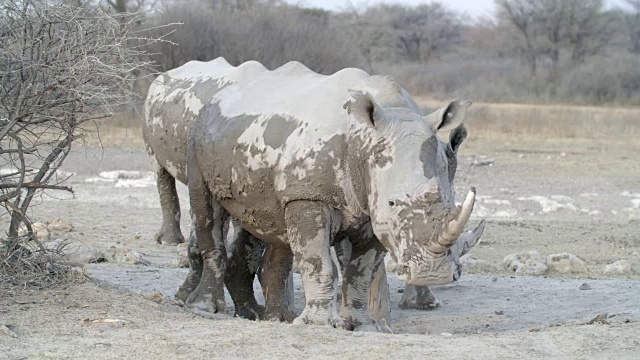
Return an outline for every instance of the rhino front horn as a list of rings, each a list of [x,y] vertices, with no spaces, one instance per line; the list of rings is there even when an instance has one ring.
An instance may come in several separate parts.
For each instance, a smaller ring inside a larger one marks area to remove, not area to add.
[[[437,243],[436,252],[443,252],[454,244],[463,231],[465,226],[469,219],[475,203],[476,191],[475,187],[472,187],[461,206],[460,210],[456,216],[445,225]]]

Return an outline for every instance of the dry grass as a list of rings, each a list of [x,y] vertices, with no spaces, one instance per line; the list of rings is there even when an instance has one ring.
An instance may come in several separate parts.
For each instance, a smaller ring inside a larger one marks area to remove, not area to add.
[[[39,288],[46,288],[65,283],[84,281],[84,269],[82,264],[78,264],[65,262],[63,258],[64,248],[68,245],[68,241],[63,241],[56,247],[46,246],[37,239],[31,239],[26,235],[0,242],[0,293],[7,292],[12,289]]]
[[[540,105],[501,103],[474,103],[470,109],[466,122],[472,138],[501,138],[506,137],[528,139],[580,139],[611,140],[628,142],[640,139],[640,107],[605,107],[562,105]],[[87,129],[92,130],[84,139],[88,146],[108,146],[134,148],[143,148],[142,131],[142,120],[138,117],[119,115],[98,122]],[[417,104],[432,109],[443,106],[443,102],[425,97],[416,97]]]
[[[467,123],[471,136],[484,138],[501,137],[507,136],[521,138],[574,138],[587,139],[632,141],[640,138],[640,108],[576,106],[572,105],[536,105],[522,104],[474,103],[469,111]],[[443,105],[443,103],[424,97],[415,98],[420,105],[433,109]]]
[[[86,131],[86,135],[82,138],[84,145],[92,147],[97,146],[119,147],[132,148],[144,148],[144,143],[142,137],[142,119],[137,116],[117,115],[110,118],[103,119],[82,127]]]

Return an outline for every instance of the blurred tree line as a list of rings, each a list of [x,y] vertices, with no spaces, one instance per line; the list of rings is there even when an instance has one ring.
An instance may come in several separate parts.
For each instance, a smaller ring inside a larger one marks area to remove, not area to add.
[[[91,6],[101,2],[119,13],[153,9],[158,10],[150,18],[154,25],[182,23],[169,37],[178,46],[165,41],[155,45],[153,58],[163,72],[191,60],[207,61],[222,55],[235,65],[248,60],[258,60],[269,68],[275,68],[291,60],[298,60],[316,72],[329,74],[346,67],[360,67],[370,72],[392,75],[413,93],[441,97],[464,96],[478,100],[493,101],[563,102],[601,104],[640,104],[640,0],[627,0],[624,8],[606,8],[602,0],[496,0],[496,17],[473,20],[441,3],[434,2],[417,6],[390,5],[358,6],[348,2],[340,13],[289,5],[279,0],[74,0],[80,5]]]

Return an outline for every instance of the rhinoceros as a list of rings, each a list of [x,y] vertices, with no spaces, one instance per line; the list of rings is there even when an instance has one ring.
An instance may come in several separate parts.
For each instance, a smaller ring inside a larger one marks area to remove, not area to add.
[[[274,248],[274,283],[285,284],[293,254],[299,259],[305,291],[306,307],[293,323],[326,323],[345,328],[371,325],[372,321],[366,309],[366,298],[372,275],[387,250],[397,263],[397,273],[410,285],[442,284],[455,280],[458,270],[450,251],[470,216],[475,199],[475,188],[471,190],[460,207],[453,206],[448,149],[435,133],[451,133],[450,138],[456,138],[469,103],[456,101],[426,117],[420,115],[418,107],[405,90],[388,77],[372,76],[358,69],[346,69],[329,76],[316,74],[299,63],[291,62],[271,72],[256,63],[244,64],[232,71],[223,65],[213,69],[205,64],[191,64],[159,78],[151,87],[146,105],[148,130],[145,139],[152,149],[161,148],[174,153],[183,151],[182,144],[166,146],[169,140],[189,131],[186,174],[198,246],[203,258],[202,278],[187,301],[191,306],[214,312],[224,309],[224,281],[226,258],[224,225],[230,216],[238,220],[243,229]],[[337,313],[335,299],[336,272],[328,252],[333,242],[346,236],[352,244],[352,255],[346,267],[342,293],[341,315]],[[174,120],[192,115],[191,131]],[[179,174],[174,162],[169,161],[163,169]],[[185,91],[167,91],[182,87]],[[168,199],[175,205],[175,195]]]
[[[175,244],[184,241],[179,225],[180,211],[175,185],[175,179],[186,184],[186,161],[187,139],[193,120],[202,107],[220,90],[229,85],[267,71],[262,65],[256,62],[247,62],[237,67],[230,66],[222,57],[207,63],[192,62],[160,76],[151,87],[147,103],[147,118],[143,132],[148,151],[157,173],[157,182],[161,203],[163,218],[162,226],[155,238],[158,243]],[[257,262],[262,249],[256,239],[249,233],[241,229],[240,224],[236,222],[233,251],[229,265],[234,276],[230,277],[228,287],[232,295],[236,309],[236,314],[245,317],[254,318],[259,308],[253,294],[252,281],[258,266]],[[192,228],[189,254],[191,261],[191,272],[177,294],[178,299],[185,301],[200,280],[202,265]],[[431,308],[438,305],[439,301],[426,286],[416,289],[408,284],[400,305],[404,308]],[[466,134],[461,126],[451,137],[447,149],[449,172],[455,175],[456,163],[455,154]],[[461,249],[467,249],[474,244],[483,232],[475,230],[475,237],[466,236],[463,240],[457,241],[452,253],[455,261]],[[371,295],[379,302],[388,302],[388,293],[384,292],[385,287],[378,284],[375,288],[383,291]],[[264,271],[270,262],[266,260],[261,273],[268,274],[272,271]],[[272,251],[268,250],[264,258],[269,259],[273,257]],[[250,255],[251,260],[247,262],[241,259]],[[269,299],[275,299],[273,292],[269,292]],[[380,274],[375,279],[384,279],[384,275]],[[453,196],[447,196],[447,200],[452,202]],[[267,293],[268,283],[264,288]],[[276,303],[283,303],[280,298]],[[386,317],[382,314],[376,317]]]

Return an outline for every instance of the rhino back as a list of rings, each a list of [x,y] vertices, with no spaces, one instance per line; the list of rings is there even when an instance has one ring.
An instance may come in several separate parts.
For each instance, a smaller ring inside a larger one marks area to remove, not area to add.
[[[346,182],[349,147],[359,147],[353,139],[349,139],[350,118],[343,106],[350,98],[352,91],[368,92],[386,106],[410,106],[403,90],[387,78],[373,77],[360,70],[347,69],[330,76],[319,75],[297,63],[290,63],[278,69],[259,74],[250,79],[239,81],[218,91],[197,116],[191,136],[192,145],[199,169],[213,194],[233,216],[239,219],[247,229],[260,238],[284,235],[284,208],[288,202],[298,200],[316,200],[338,209],[344,208],[349,191],[353,192],[353,187]],[[365,178],[354,180],[364,182]]]
[[[248,62],[236,67],[230,66],[223,57],[208,62],[191,61],[177,68],[160,75],[154,80],[149,90],[145,105],[146,120],[143,129],[143,136],[148,152],[158,165],[164,168],[179,181],[186,182],[186,159],[188,135],[194,120],[204,105],[209,102],[216,93],[227,86],[241,79],[248,78],[267,69],[257,62]]]

